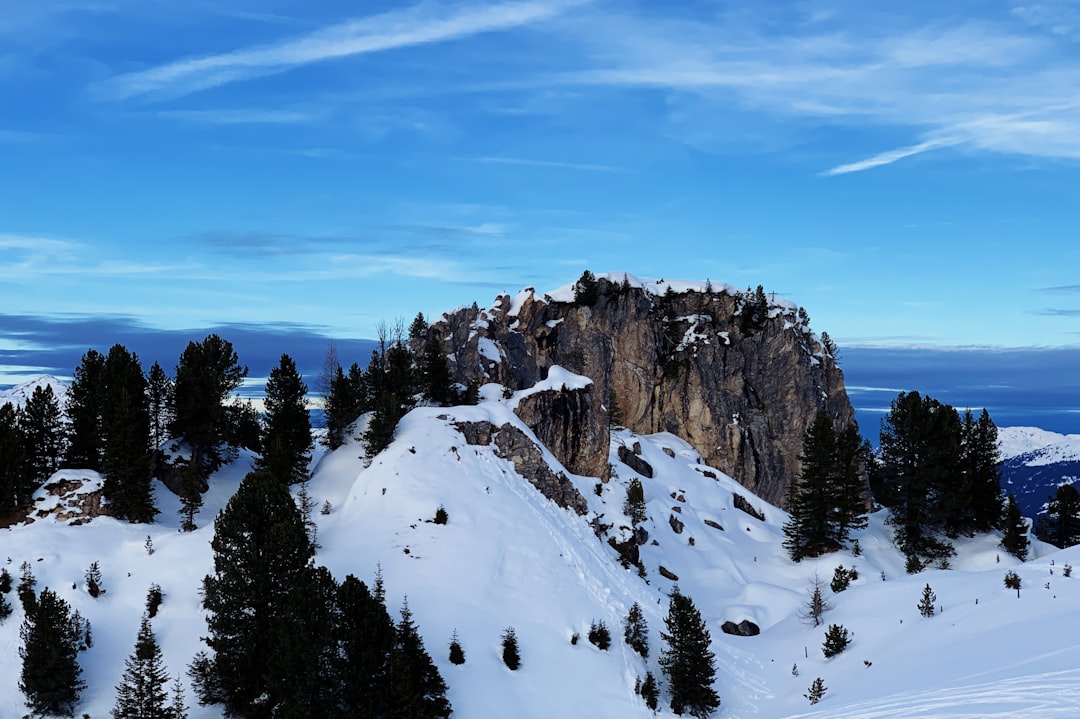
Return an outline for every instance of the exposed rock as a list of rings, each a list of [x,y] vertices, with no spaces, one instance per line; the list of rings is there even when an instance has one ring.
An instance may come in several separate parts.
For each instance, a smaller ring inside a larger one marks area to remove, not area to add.
[[[625,464],[636,472],[644,477],[649,478],[653,478],[653,469],[651,465],[635,453],[625,446],[620,445],[618,449],[618,456],[621,462]]]
[[[608,454],[609,450],[609,436],[606,418],[600,407],[600,398],[593,390],[593,385],[578,389],[549,390],[531,394],[521,399],[516,411],[521,419],[568,470],[579,475],[598,477],[606,481],[609,476]]]
[[[673,531],[677,534],[681,534],[684,529],[684,523],[680,520],[672,513],[669,517],[669,523]]]
[[[544,496],[565,509],[570,509],[581,515],[585,515],[589,509],[586,500],[563,473],[553,472],[534,441],[518,428],[510,424],[504,424],[496,430],[486,421],[474,422],[458,422],[454,424],[470,445],[495,445],[497,455],[512,462],[516,471],[526,479]]]
[[[736,508],[760,521],[764,521],[765,517],[763,513],[752,506],[748,500],[741,495],[737,493],[733,495],[733,503]]]
[[[760,634],[760,628],[754,623],[748,620],[743,620],[737,624],[731,621],[725,621],[721,627],[722,631],[726,634],[738,636],[756,636]]]
[[[672,581],[678,582],[679,578],[678,575],[674,574],[674,573],[667,569],[662,565],[658,566],[658,571],[660,575]]]
[[[590,405],[595,410],[599,401],[619,408],[621,424],[638,433],[670,432],[689,442],[707,463],[730,475],[770,503],[782,504],[790,478],[798,473],[803,438],[818,409],[825,409],[839,431],[855,417],[844,388],[842,371],[789,303],[770,303],[768,319],[754,324],[745,320],[743,294],[727,287],[713,292],[650,293],[641,288],[623,289],[601,277],[598,302],[586,307],[537,297],[530,289],[513,302],[507,294],[498,298],[490,311],[466,308],[445,315],[435,326],[453,357],[455,380],[498,381],[519,390],[532,387],[556,364],[594,380]],[[565,433],[566,418],[555,419],[556,426],[546,430],[542,416],[528,423],[543,441]],[[592,419],[606,435],[607,414],[594,411]],[[568,445],[556,454],[575,455]],[[576,455],[583,458],[592,453],[578,448]]]
[[[662,447],[662,451],[667,455],[672,458],[676,457],[675,456],[675,451],[668,447]]]
[[[714,521],[710,519],[704,519],[703,521],[707,526],[711,527],[720,531],[724,531],[724,529],[721,525]]]

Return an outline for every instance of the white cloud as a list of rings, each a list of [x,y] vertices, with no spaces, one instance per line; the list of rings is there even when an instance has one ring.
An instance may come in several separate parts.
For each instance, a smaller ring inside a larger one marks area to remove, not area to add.
[[[183,110],[163,111],[156,114],[160,117],[194,123],[218,125],[258,124],[301,124],[318,121],[324,114],[291,110],[278,110],[241,108],[233,109]]]
[[[581,3],[573,0],[536,0],[457,8],[446,8],[424,4],[412,8],[345,22],[273,44],[245,48],[229,52],[180,60],[112,78],[99,88],[104,95],[118,99],[150,94],[182,95],[263,75],[286,71],[304,65],[411,46],[448,41],[482,33],[509,29],[552,18],[569,7]]]

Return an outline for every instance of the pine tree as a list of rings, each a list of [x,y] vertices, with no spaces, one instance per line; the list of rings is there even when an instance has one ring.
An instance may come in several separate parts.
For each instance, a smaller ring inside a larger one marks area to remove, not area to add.
[[[428,401],[437,406],[447,406],[455,400],[455,393],[452,382],[446,351],[441,340],[434,331],[428,331],[424,340],[421,357],[421,373],[423,394]]]
[[[823,654],[827,660],[844,651],[850,643],[850,639],[849,632],[842,625],[832,624],[827,630],[823,647]]]
[[[33,572],[30,563],[25,561],[20,565],[20,580],[17,586],[16,592],[25,613],[29,616],[36,609],[37,601],[37,596],[35,590],[37,580]]]
[[[454,628],[449,646],[449,661],[455,665],[460,665],[464,664],[466,660],[464,651],[462,647],[459,639],[457,630]]]
[[[5,566],[4,568],[0,568],[0,594],[6,594],[11,591],[13,584],[12,577]]]
[[[10,616],[13,611],[12,603],[7,599],[6,594],[0,592],[0,624],[2,624],[5,619]]]
[[[60,409],[51,386],[47,385],[37,385],[19,413],[19,423],[25,442],[25,457],[27,473],[30,480],[39,483],[45,481],[58,469],[62,446],[62,429]]]
[[[648,627],[641,607],[636,601],[629,610],[624,625],[624,641],[628,645],[643,658],[647,658],[649,654],[648,633]]]
[[[338,592],[338,615],[339,627],[337,631],[342,664],[341,675],[343,679],[343,716],[365,719],[376,719],[386,716],[390,700],[388,691],[390,667],[390,656],[395,640],[395,626],[380,596],[371,593],[363,582],[350,574],[342,582]]]
[[[155,618],[160,607],[163,601],[163,594],[160,586],[156,583],[152,583],[148,590],[146,602],[146,613],[149,618]]]
[[[647,671],[646,676],[640,687],[640,694],[647,707],[654,712],[658,709],[660,689],[656,679],[651,671]]]
[[[19,421],[19,413],[11,402],[0,406],[0,514],[29,504],[36,486],[29,474],[26,459],[27,441]]]
[[[790,517],[783,527],[785,538],[783,545],[793,560],[798,561],[805,557],[811,557],[839,549],[831,529],[835,504],[833,500],[832,486],[836,472],[836,439],[832,424],[826,412],[822,410],[818,412],[808,429],[803,444],[800,475],[789,486],[787,503]]]
[[[923,617],[932,617],[935,613],[935,604],[937,600],[936,594],[934,593],[929,584],[925,585],[921,599],[917,606],[920,612]]]
[[[230,394],[239,387],[249,371],[240,365],[232,344],[215,334],[210,334],[200,343],[190,342],[180,357],[175,374],[170,434],[176,438],[182,438],[190,448],[192,464],[199,479],[203,481],[220,466],[223,458],[221,449],[228,427],[228,414],[225,403]]]
[[[106,358],[102,376],[104,392],[101,404],[102,466],[105,476],[103,493],[113,515],[132,522],[143,523],[151,522],[158,512],[154,505],[151,483],[152,473],[150,446],[150,411],[145,378],[138,357],[118,343],[111,348]]]
[[[85,573],[85,579],[87,587],[87,592],[94,598],[98,598],[104,591],[102,584],[102,574],[100,568],[99,562],[93,561]]]
[[[819,576],[815,573],[810,583],[810,590],[808,596],[799,612],[799,617],[805,622],[815,627],[819,626],[822,622],[822,617],[825,611],[831,608],[829,602],[825,599],[823,591],[823,583]]]
[[[204,480],[199,477],[199,470],[196,464],[187,461],[180,467],[180,507],[178,511],[181,521],[180,531],[189,532],[194,531],[197,527],[194,520],[203,503],[202,490]]]
[[[151,367],[147,376],[147,401],[150,425],[150,441],[152,450],[158,450],[167,438],[167,432],[172,419],[171,408],[173,404],[174,385],[159,363],[155,362]]]
[[[447,686],[426,650],[405,599],[401,609],[401,617],[395,629],[395,639],[390,658],[390,688],[391,694],[390,719],[445,719],[450,716],[452,709],[446,697]]]
[[[262,454],[257,463],[258,468],[266,470],[288,486],[306,480],[311,459],[312,440],[310,418],[305,402],[307,388],[296,368],[295,362],[286,354],[282,354],[277,367],[271,370],[266,386],[265,413],[261,440]]]
[[[91,348],[83,355],[80,365],[73,371],[73,380],[67,392],[65,411],[68,420],[67,443],[65,461],[67,466],[101,472],[104,447],[102,416],[106,390],[104,380],[105,356]]]
[[[591,306],[595,305],[599,298],[599,289],[598,282],[594,274],[590,271],[586,269],[575,283],[573,288],[574,294],[574,303],[579,306]]]
[[[593,620],[588,635],[589,642],[604,652],[610,647],[611,641],[610,631],[606,625],[602,620],[597,621]]]
[[[28,611],[20,630],[21,645],[18,651],[23,664],[18,685],[32,711],[39,714],[56,714],[72,716],[84,686],[77,657],[82,638],[81,633],[72,621],[69,605],[49,588],[44,588],[38,597],[33,611]]]
[[[817,677],[807,691],[809,692],[803,696],[808,699],[808,700],[811,705],[817,704],[823,697],[827,690],[822,678]]]
[[[1051,543],[1060,548],[1065,548],[1080,543],[1080,493],[1073,484],[1063,484],[1057,488],[1056,492],[1049,500],[1046,517],[1040,528],[1040,538]]]
[[[635,527],[647,519],[647,513],[643,487],[639,479],[635,477],[630,480],[627,488],[623,511],[631,521],[632,525]]]
[[[188,708],[185,701],[185,697],[184,688],[179,675],[177,675],[173,684],[172,688],[168,719],[188,719]]]
[[[252,472],[247,475],[236,492],[215,520],[211,544],[214,554],[214,572],[203,579],[203,606],[207,613],[209,636],[204,640],[214,653],[208,670],[213,682],[203,685],[200,700],[221,701],[227,714],[264,718],[272,708],[266,705],[264,697],[273,695],[274,689],[267,685],[269,661],[279,652],[291,652],[293,647],[279,645],[280,634],[274,629],[285,613],[291,588],[309,567],[313,553],[298,510],[285,484],[264,472]]]
[[[509,627],[502,633],[502,657],[505,665],[512,671],[516,671],[521,665],[521,660],[517,637],[513,627]]]
[[[163,660],[162,652],[150,623],[148,615],[144,614],[141,620],[133,653],[125,661],[125,670],[120,682],[116,687],[116,703],[110,715],[115,719],[173,719],[173,714],[168,704],[168,694],[166,687],[168,676]]]
[[[677,715],[687,713],[698,719],[706,717],[719,707],[721,701],[712,687],[715,676],[715,656],[710,647],[711,638],[705,623],[691,598],[682,594],[676,585],[671,594],[668,613],[665,619],[666,632],[661,632],[661,637],[667,644],[659,659],[659,663],[666,677],[671,696],[670,707]]]
[[[1027,524],[1013,495],[1009,493],[1003,526],[1004,534],[1000,544],[1003,549],[1022,561],[1028,557],[1029,541],[1027,537]]]

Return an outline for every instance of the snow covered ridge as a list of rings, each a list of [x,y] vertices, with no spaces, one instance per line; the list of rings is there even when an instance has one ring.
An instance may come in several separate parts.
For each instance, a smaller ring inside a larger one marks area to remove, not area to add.
[[[60,407],[64,407],[64,402],[68,389],[68,382],[50,375],[43,376],[24,382],[6,390],[0,390],[0,407],[9,402],[18,407],[23,406],[33,393],[34,389],[39,386],[46,387],[51,387]]]
[[[1029,466],[1039,466],[1063,462],[1080,461],[1080,434],[1062,434],[1033,427],[1009,427],[999,429],[999,446],[1003,460],[1019,458]]]
[[[381,563],[389,608],[394,612],[406,597],[429,650],[445,680],[456,717],[648,719],[653,715],[634,692],[635,681],[658,667],[668,594],[676,582],[702,612],[717,660],[716,689],[722,701],[715,719],[858,718],[953,719],[1023,717],[1074,719],[1080,715],[1080,648],[1070,638],[1080,596],[1080,577],[1062,577],[1064,565],[1080,565],[1080,547],[1059,551],[1035,541],[1031,560],[1022,564],[998,548],[995,534],[957,540],[953,568],[907,575],[882,512],[871,516],[868,528],[854,532],[860,548],[793,564],[782,546],[785,515],[703,461],[690,445],[672,434],[637,435],[624,429],[610,435],[611,480],[570,474],[542,447],[543,460],[570,479],[589,503],[586,517],[561,509],[536,491],[492,445],[469,444],[455,425],[477,421],[530,433],[495,384],[484,386],[478,407],[418,408],[403,418],[391,446],[368,462],[361,442],[352,439],[317,463],[308,491],[317,506],[327,503],[329,513],[314,512],[320,547],[316,559],[340,580],[349,572],[369,583]],[[0,559],[17,580],[21,563],[29,562],[41,588],[49,586],[93,624],[94,647],[79,656],[87,686],[75,716],[107,717],[137,632],[149,585],[160,584],[165,599],[153,624],[170,676],[183,673],[207,632],[199,597],[200,579],[211,570],[213,521],[255,459],[247,453],[212,477],[194,533],[179,533],[176,498],[157,485],[158,520],[150,525],[131,525],[103,516],[77,527],[44,519],[0,531]],[[0,718],[26,715],[18,689],[21,606],[12,592],[13,615],[0,624]],[[633,479],[643,488],[647,539],[638,546],[643,576],[622,566],[612,545],[634,536],[624,502]],[[799,621],[809,582],[816,572],[826,583],[838,566],[859,571],[848,590],[825,593],[831,606],[818,628]],[[648,625],[649,654],[646,660],[622,643],[622,623],[634,602],[640,605]],[[843,625],[854,637],[846,652],[825,660],[821,647],[829,624]],[[512,673],[501,662],[499,637],[512,626],[520,643],[522,666]],[[92,599],[81,580],[92,561],[100,564],[107,593]],[[585,640],[592,622],[609,626],[614,642],[605,652]],[[939,598],[936,616],[923,618],[915,607],[927,583]],[[720,629],[728,622],[752,621],[762,631],[756,636],[731,636]],[[452,666],[445,647],[456,629],[467,663]],[[818,676],[828,688],[820,704],[811,707],[803,695]],[[194,706],[190,719],[220,719],[222,708]],[[1003,574],[1011,568],[1022,580],[1021,596],[1003,586]],[[738,510],[736,496],[743,497],[763,518]],[[567,372],[552,381],[570,387],[581,380]],[[658,717],[673,719],[664,692]],[[446,525],[431,521],[440,505],[447,513]]]

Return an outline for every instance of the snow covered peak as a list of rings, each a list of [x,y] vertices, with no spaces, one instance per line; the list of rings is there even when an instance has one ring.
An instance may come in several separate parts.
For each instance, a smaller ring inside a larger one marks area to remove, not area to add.
[[[1068,461],[1080,461],[1080,434],[1062,434],[1033,427],[1008,427],[998,429],[999,445],[1003,461],[1026,455],[1031,457],[1024,457],[1025,463],[1033,466]]]
[[[37,378],[24,382],[6,390],[0,390],[0,406],[10,402],[19,408],[29,399],[36,387],[41,386],[48,386],[52,388],[54,395],[62,407],[68,388],[68,383],[54,376],[44,375]]]

